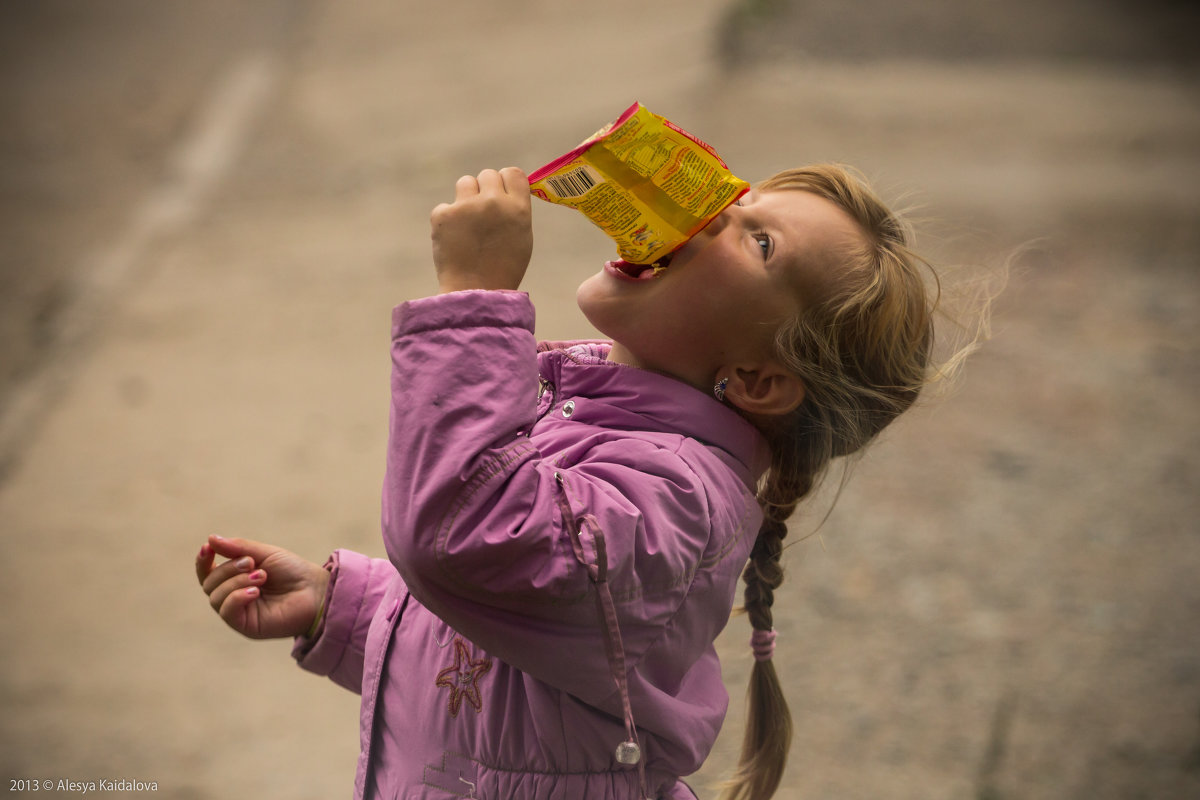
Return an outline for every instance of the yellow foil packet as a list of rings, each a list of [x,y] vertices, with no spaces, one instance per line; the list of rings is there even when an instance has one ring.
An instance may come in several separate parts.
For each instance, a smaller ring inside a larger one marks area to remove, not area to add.
[[[620,116],[571,151],[533,172],[529,178],[532,193],[545,201],[578,209],[617,243],[619,256],[630,264],[653,264],[685,243],[750,188],[748,183],[734,176],[712,147],[635,102]]]

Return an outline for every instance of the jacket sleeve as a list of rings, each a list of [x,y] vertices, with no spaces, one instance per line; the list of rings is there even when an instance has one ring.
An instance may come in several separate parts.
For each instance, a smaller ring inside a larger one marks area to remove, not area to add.
[[[604,538],[604,557],[629,667],[660,637],[690,585],[706,548],[709,508],[703,481],[680,455],[629,437],[581,443],[574,452],[551,463],[525,435],[535,421],[538,380],[532,306],[522,293],[460,292],[406,303],[395,311],[393,331],[393,398],[383,512],[387,552],[415,598],[485,650],[527,673],[603,709],[613,705],[613,687],[595,597],[596,531]],[[728,618],[717,612],[707,647]],[[672,513],[644,515],[639,509],[667,507]]]
[[[311,639],[297,636],[293,649],[293,656],[302,668],[319,675],[326,676],[339,685],[361,695],[367,634],[376,609],[396,575],[395,569],[387,560],[371,558],[349,550],[337,550],[331,556],[325,567],[331,572],[322,620],[316,635]]]

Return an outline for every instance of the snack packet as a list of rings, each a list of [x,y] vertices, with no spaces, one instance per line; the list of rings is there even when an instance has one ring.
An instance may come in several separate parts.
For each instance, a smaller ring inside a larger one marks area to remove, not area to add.
[[[617,243],[619,256],[629,264],[653,265],[656,271],[666,266],[667,256],[706,226],[715,217],[748,190],[750,184],[734,176],[710,146],[635,102],[617,118],[571,151],[534,171],[529,177],[531,193],[545,201],[578,209]]]

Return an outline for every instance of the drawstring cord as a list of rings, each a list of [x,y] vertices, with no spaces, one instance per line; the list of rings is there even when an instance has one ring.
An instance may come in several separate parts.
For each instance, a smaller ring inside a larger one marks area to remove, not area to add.
[[[637,765],[640,789],[643,797],[651,800],[646,784],[645,767],[631,707],[624,650],[614,603],[607,580],[607,556],[605,538],[594,516],[587,514],[577,520],[566,498],[565,479],[561,472],[555,472],[554,476],[561,490],[557,497],[561,512],[570,532],[572,545],[577,560],[587,568],[589,577],[596,589],[597,610],[602,624],[604,646],[611,673],[621,701],[627,739],[616,746],[615,759],[623,765]]]

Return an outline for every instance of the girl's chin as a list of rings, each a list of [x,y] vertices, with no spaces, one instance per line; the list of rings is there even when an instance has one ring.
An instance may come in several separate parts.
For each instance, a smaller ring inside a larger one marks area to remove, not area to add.
[[[622,297],[615,291],[611,280],[601,272],[584,281],[579,287],[576,294],[577,306],[590,324],[606,338],[619,338],[623,320],[632,309],[628,298]]]
[[[597,302],[613,301],[619,298],[629,297],[628,290],[634,287],[636,282],[629,279],[617,277],[606,267],[583,280],[577,290],[577,299],[581,305],[586,301]]]

